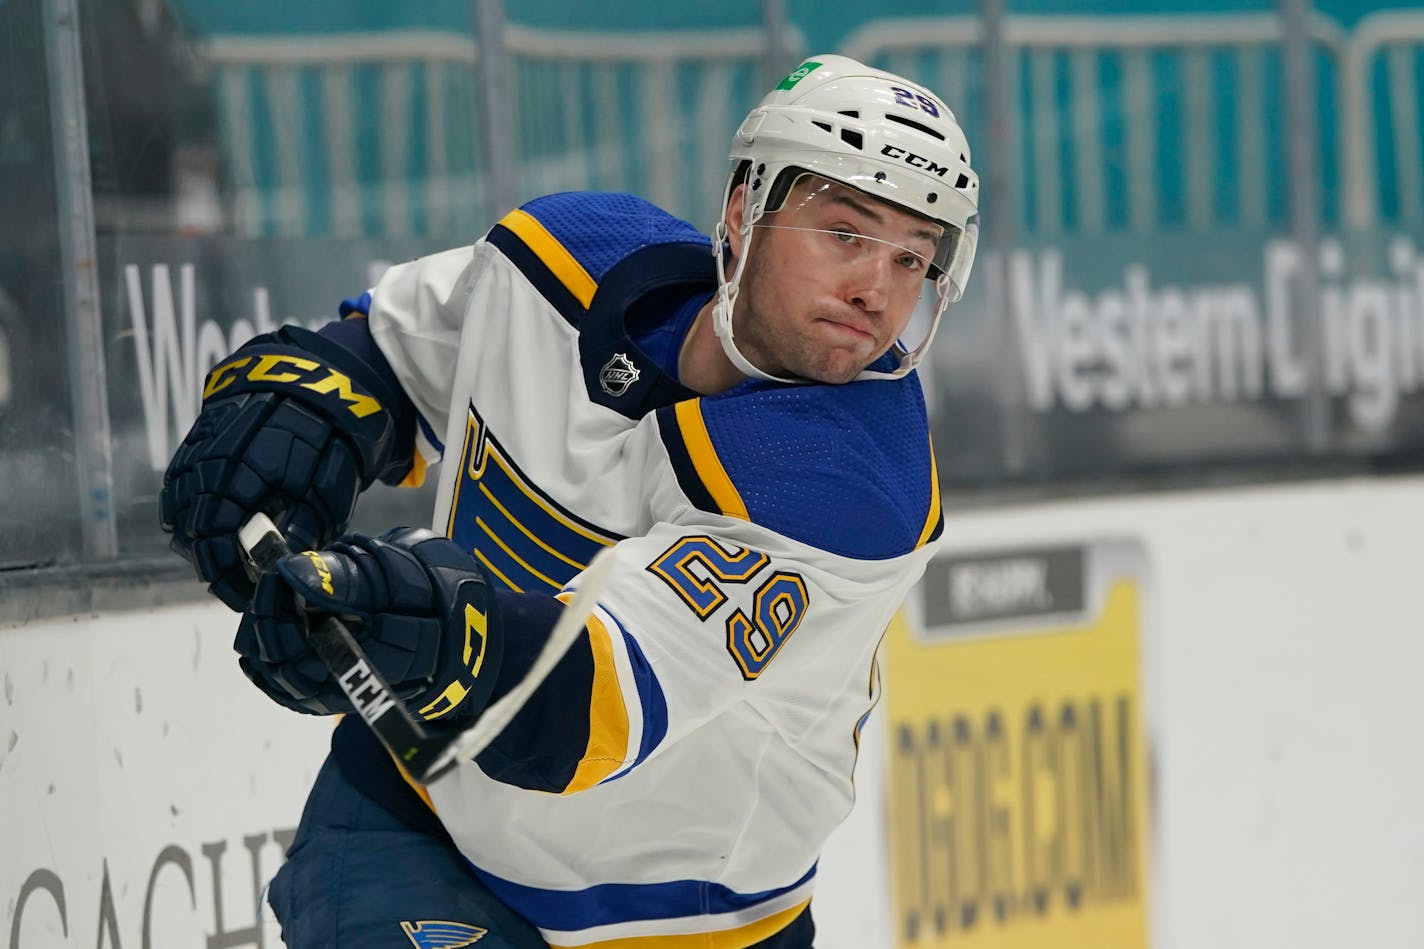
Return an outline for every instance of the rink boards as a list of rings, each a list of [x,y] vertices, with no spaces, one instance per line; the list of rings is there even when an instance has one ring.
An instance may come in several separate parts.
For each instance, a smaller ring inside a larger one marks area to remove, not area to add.
[[[885,696],[862,733],[857,809],[825,849],[817,898],[818,947],[1068,947],[1187,949],[1201,944],[1413,947],[1424,935],[1414,896],[1424,882],[1424,831],[1414,815],[1424,763],[1424,700],[1415,683],[1424,655],[1417,587],[1418,539],[1424,531],[1424,479],[1402,477],[1082,501],[949,513],[945,548],[881,646]],[[327,740],[329,723],[283,712],[246,684],[231,657],[234,616],[219,605],[200,604],[44,620],[0,632],[0,948],[258,944],[257,893],[278,864]]]

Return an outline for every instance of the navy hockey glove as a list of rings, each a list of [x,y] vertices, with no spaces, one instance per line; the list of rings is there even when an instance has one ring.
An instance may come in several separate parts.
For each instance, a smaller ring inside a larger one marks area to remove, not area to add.
[[[259,579],[253,603],[242,619],[235,644],[244,673],[270,697],[289,708],[321,715],[353,711],[350,701],[306,641],[307,625],[332,614],[342,618],[394,693],[423,719],[465,724],[477,717],[488,702],[503,659],[503,631],[494,592],[477,562],[450,540],[427,529],[397,528],[377,539],[351,533],[324,551],[288,555]]]
[[[345,347],[303,328],[288,326],[250,341],[208,373],[201,413],[167,468],[160,498],[160,525],[172,535],[170,547],[191,562],[212,593],[234,610],[243,610],[253,591],[236,536],[239,526],[259,510],[272,516],[295,549],[321,548],[347,527],[359,492],[379,479],[398,483],[410,465],[415,411],[397,385]]]

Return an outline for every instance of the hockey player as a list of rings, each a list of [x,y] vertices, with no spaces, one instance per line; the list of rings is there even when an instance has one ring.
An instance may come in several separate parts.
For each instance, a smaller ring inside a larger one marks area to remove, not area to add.
[[[875,654],[884,629],[923,569],[942,525],[923,398],[915,373],[945,306],[960,296],[976,250],[977,179],[953,114],[925,87],[839,56],[808,59],[762,100],[736,131],[722,217],[710,241],[691,226],[630,195],[559,193],[510,212],[478,243],[396,266],[319,334],[288,327],[245,345],[208,375],[203,411],[166,475],[161,512],[175,543],[226,604],[245,610],[235,645],[245,674],[274,700],[305,713],[340,714],[351,706],[303,640],[309,615],[341,614],[409,707],[436,728],[461,729],[521,679],[592,554],[611,546],[616,570],[578,642],[489,749],[427,789],[409,779],[354,715],[342,720],[270,899],[289,946],[809,947],[817,851],[851,807],[859,730],[877,697]],[[417,483],[441,460],[434,530],[401,528],[378,538],[343,533],[358,491],[377,481]],[[297,550],[253,587],[242,568],[234,531],[255,510],[274,511]],[[933,315],[917,340],[901,340],[924,291]]]

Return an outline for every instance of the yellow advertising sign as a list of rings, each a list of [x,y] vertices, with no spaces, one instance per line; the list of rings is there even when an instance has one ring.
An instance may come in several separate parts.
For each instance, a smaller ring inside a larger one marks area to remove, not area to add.
[[[963,621],[942,610],[938,627],[927,606],[927,636],[917,638],[902,619],[891,626],[883,652],[886,686],[889,830],[896,945],[908,949],[1144,949],[1147,945],[1148,784],[1141,690],[1142,577],[1091,570],[1092,550],[1077,549],[1077,572],[1032,589],[1032,553],[981,560],[959,558],[952,569],[928,572],[926,580],[950,585],[941,598],[947,605],[979,604],[1007,590],[1029,605],[1015,618],[1012,607],[988,615],[993,623]],[[1054,598],[1072,601],[1072,615],[1053,614]],[[1085,587],[1068,596],[1062,587],[1079,582]],[[977,583],[986,576],[1012,582]]]

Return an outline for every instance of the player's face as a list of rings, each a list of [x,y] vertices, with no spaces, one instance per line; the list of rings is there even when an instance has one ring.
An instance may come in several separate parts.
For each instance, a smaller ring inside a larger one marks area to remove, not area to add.
[[[779,211],[765,216],[754,228],[749,257],[742,277],[733,328],[738,346],[753,364],[774,375],[795,376],[830,383],[848,382],[888,350],[906,328],[921,293],[941,228],[919,217],[841,185],[806,174],[792,189]],[[742,191],[734,194],[729,219],[740,221]],[[742,250],[734,233],[733,252]]]

